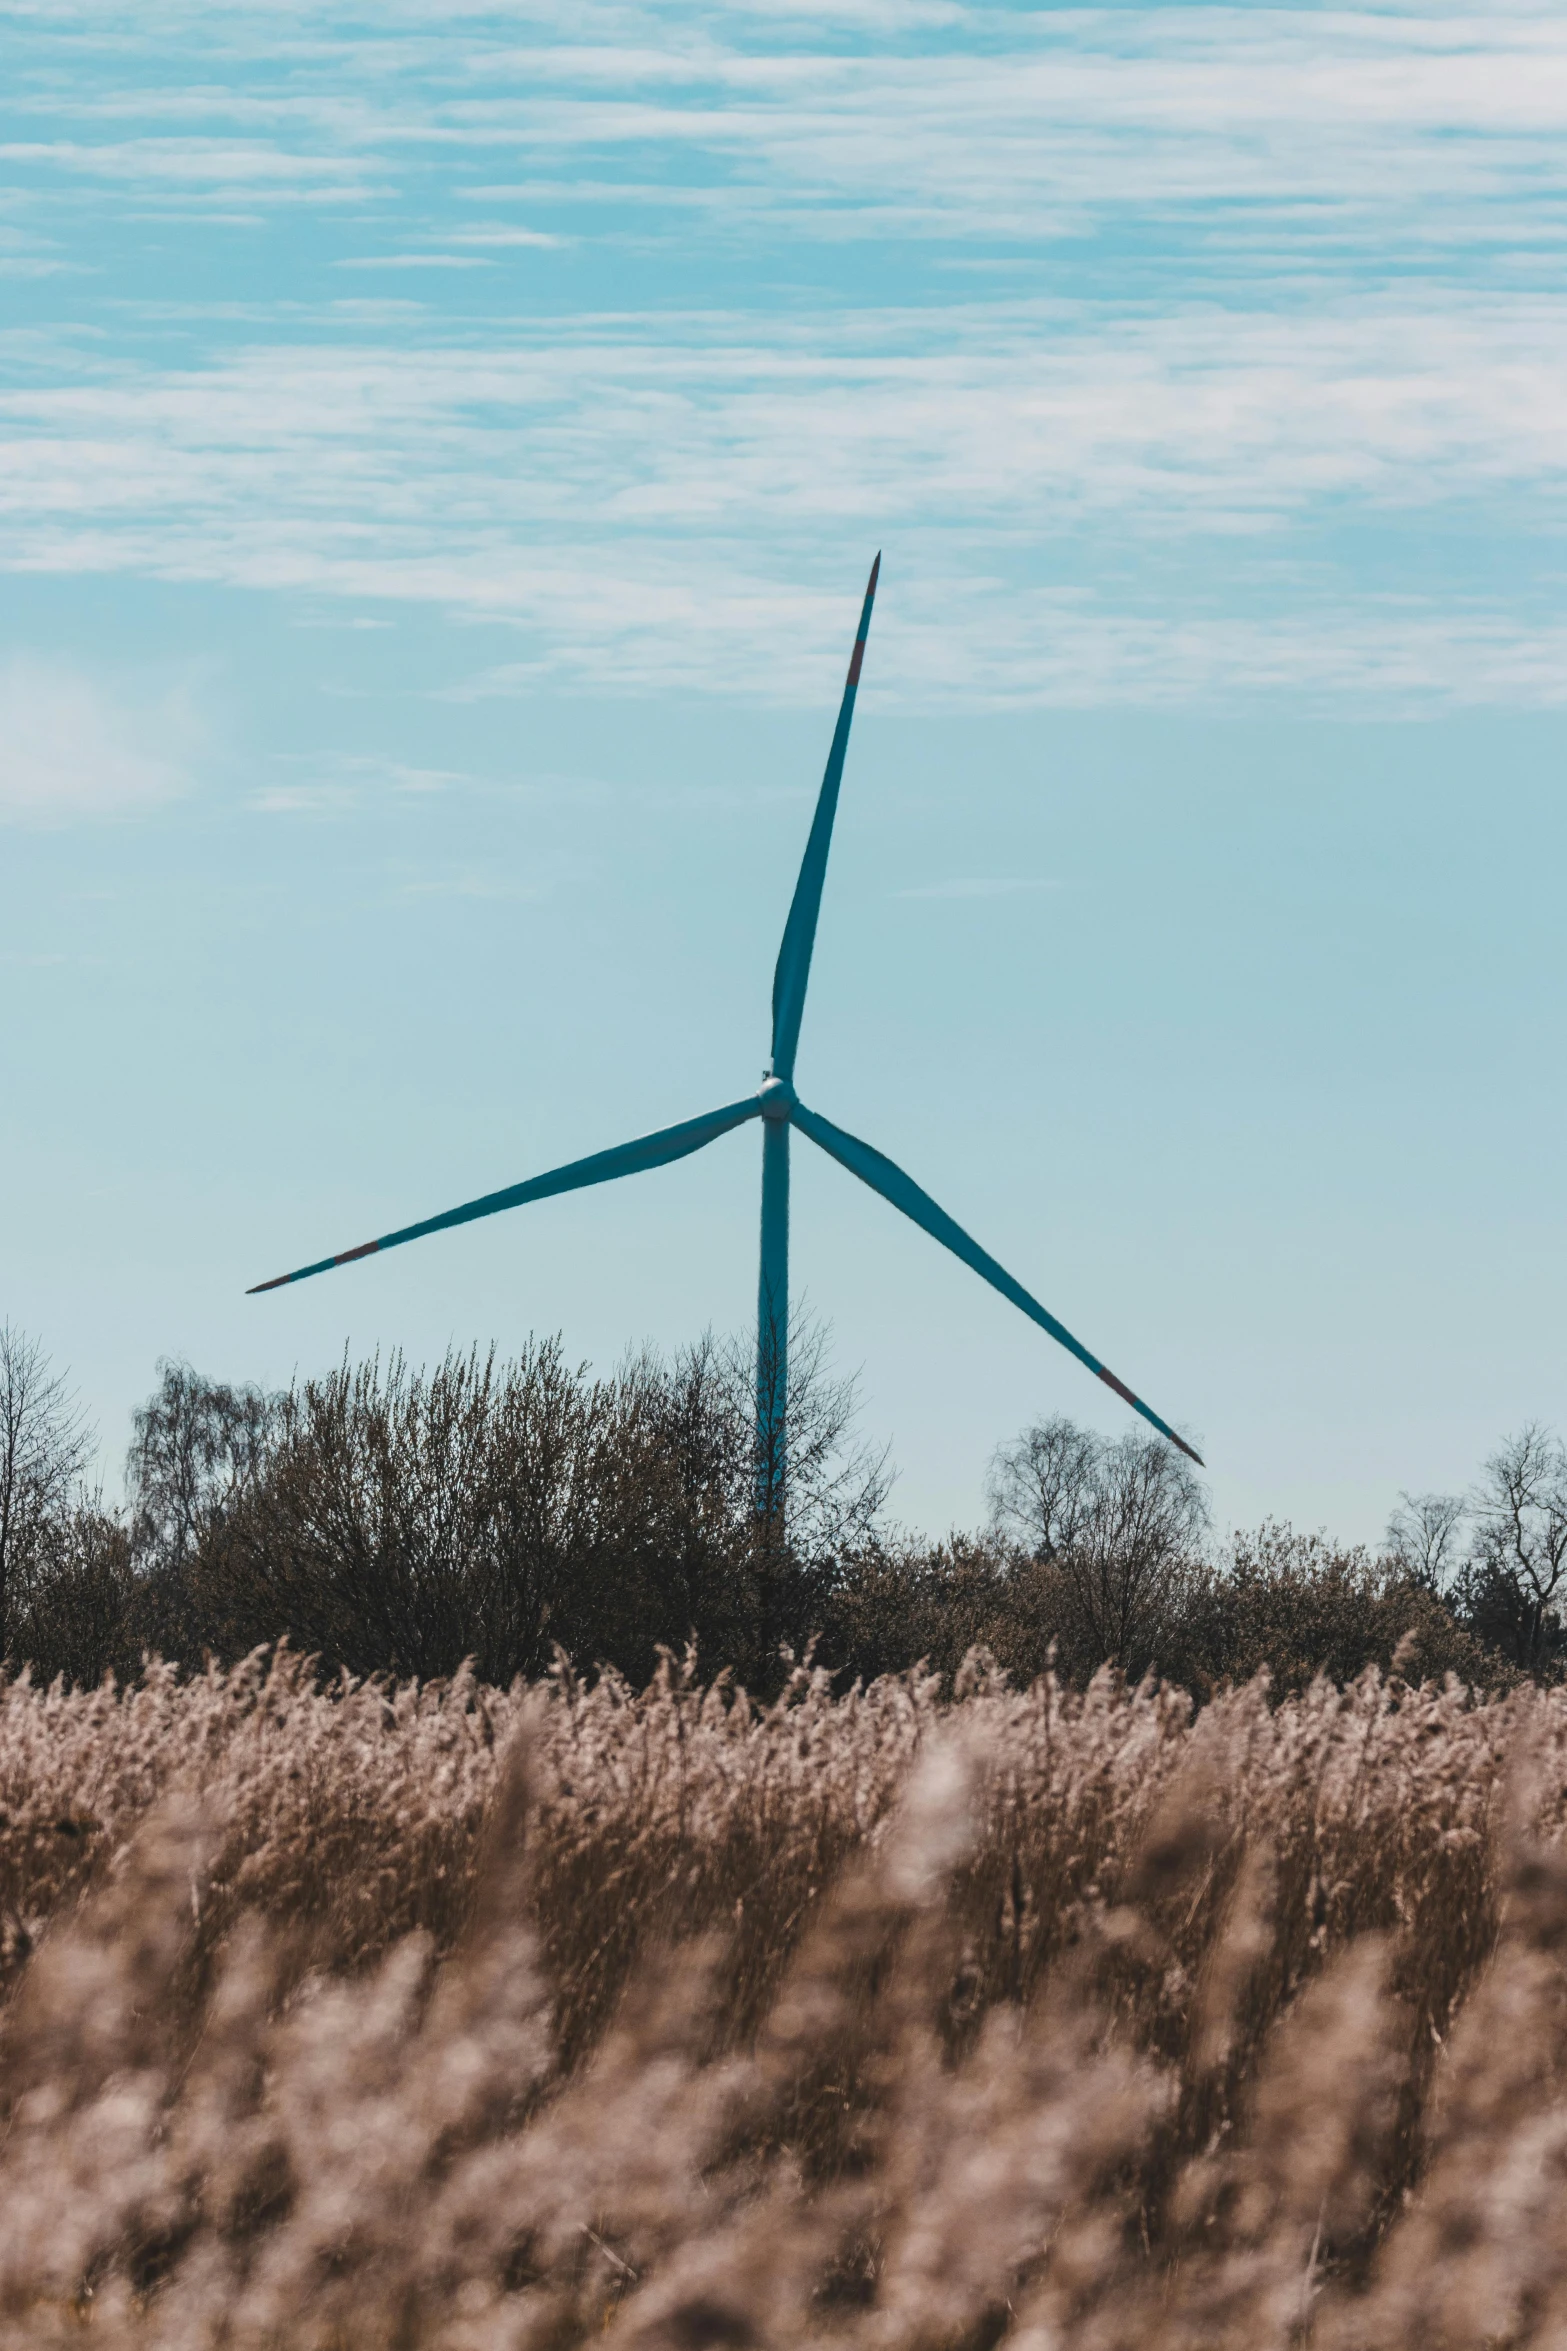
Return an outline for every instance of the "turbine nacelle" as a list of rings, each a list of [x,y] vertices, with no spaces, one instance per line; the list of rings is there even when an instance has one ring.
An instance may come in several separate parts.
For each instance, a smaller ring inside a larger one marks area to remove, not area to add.
[[[798,1101],[796,1090],[790,1082],[769,1072],[765,1077],[757,1098],[761,1117],[769,1121],[787,1121],[792,1115]]]

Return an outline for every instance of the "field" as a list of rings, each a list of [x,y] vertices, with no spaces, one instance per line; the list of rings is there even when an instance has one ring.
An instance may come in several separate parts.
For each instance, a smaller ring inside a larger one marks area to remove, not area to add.
[[[1370,1676],[1271,1707],[1257,1684],[1192,1714],[1181,1696],[1117,1683],[1016,1694],[972,1665],[955,1702],[910,1676],[837,1697],[806,1672],[766,1711],[668,1669],[648,1692],[558,1677],[541,1690],[316,1688],[286,1654],[185,1684],[157,1668],[128,1693],[0,1695],[0,1865],[5,1993],[0,2201],[0,2342],[553,2350],[600,2337],[676,2351],[812,2343],[939,2351],[1405,2346],[1567,2343],[1567,1699],[1530,1689],[1490,1703]]]

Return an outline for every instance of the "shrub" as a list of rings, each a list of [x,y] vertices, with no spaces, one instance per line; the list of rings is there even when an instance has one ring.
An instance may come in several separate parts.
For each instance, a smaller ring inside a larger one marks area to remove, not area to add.
[[[1303,1535],[1284,1523],[1268,1522],[1253,1534],[1236,1534],[1216,1571],[1195,1588],[1178,1634],[1161,1663],[1199,1693],[1267,1671],[1276,1693],[1301,1692],[1320,1674],[1344,1685],[1372,1666],[1387,1675],[1397,1665],[1413,1679],[1438,1678],[1449,1671],[1480,1686],[1505,1687],[1517,1678],[1514,1667],[1454,1615],[1445,1601],[1395,1559],[1373,1557],[1364,1548],[1335,1545],[1321,1534]]]
[[[323,1672],[449,1677],[468,1659],[487,1683],[544,1673],[557,1648],[640,1681],[687,1643],[768,1695],[808,1646],[846,1680],[909,1670],[923,1660],[950,1681],[969,1650],[982,1647],[1021,1685],[1051,1668],[1079,1687],[1104,1663],[1184,1683],[1199,1696],[1267,1669],[1277,1693],[1303,1688],[1319,1670],[1345,1683],[1371,1663],[1494,1684],[1561,1671],[1553,1579],[1567,1557],[1567,1455],[1535,1429],[1500,1451],[1473,1497],[1407,1496],[1380,1558],[1273,1525],[1209,1552],[1206,1497],[1185,1460],[1153,1436],[1101,1437],[1058,1418],[1028,1430],[991,1465],[992,1527],[933,1544],[885,1530],[886,1460],[855,1445],[853,1386],[827,1377],[823,1335],[805,1326],[793,1334],[788,1518],[757,1515],[750,1355],[705,1341],[666,1364],[644,1355],[603,1381],[567,1365],[557,1342],[533,1343],[515,1360],[453,1355],[428,1372],[376,1359],[268,1396],[169,1364],[135,1424],[123,1517],[74,1485],[82,1434],[37,1349],[12,1342],[12,1388],[24,1388],[31,1501],[11,1518],[8,1655],[79,1684],[134,1674],[143,1655],[231,1661],[280,1638],[320,1658]]]
[[[57,1483],[48,1515],[35,1510],[11,1572],[11,1656],[80,1683],[132,1672],[148,1650],[198,1665],[206,1653],[230,1662],[279,1637],[319,1656],[326,1671],[449,1676],[468,1658],[487,1681],[543,1672],[558,1646],[643,1679],[662,1650],[695,1639],[760,1687],[778,1686],[781,1647],[803,1648],[821,1619],[844,1546],[866,1541],[887,1488],[883,1463],[852,1444],[853,1390],[826,1377],[819,1335],[801,1329],[790,1360],[796,1431],[788,1539],[754,1513],[750,1373],[734,1351],[704,1341],[667,1364],[642,1356],[605,1381],[568,1366],[557,1342],[534,1343],[509,1364],[472,1352],[419,1372],[398,1359],[350,1365],[273,1397],[200,1379],[187,1365],[163,1364],[158,1392],[137,1415],[124,1519]]]

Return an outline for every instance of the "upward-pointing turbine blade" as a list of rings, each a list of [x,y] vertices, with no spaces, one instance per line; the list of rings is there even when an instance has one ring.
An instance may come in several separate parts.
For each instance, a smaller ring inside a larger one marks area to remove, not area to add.
[[[813,821],[777,961],[773,990],[772,1072],[781,1079],[792,1081],[812,953],[843,767],[879,573],[880,556],[878,552],[870,574],[843,697]]]
[[[1075,1338],[897,1166],[882,1154],[796,1102],[791,1109],[791,1120],[814,1142],[956,1255],[1047,1332],[1174,1445],[1203,1467],[1200,1455]]]
[[[754,1096],[703,1116],[576,1161],[253,1287],[247,1294],[253,1295],[316,1275],[371,1254],[527,1203],[655,1168],[694,1152],[761,1113],[760,1099]]]

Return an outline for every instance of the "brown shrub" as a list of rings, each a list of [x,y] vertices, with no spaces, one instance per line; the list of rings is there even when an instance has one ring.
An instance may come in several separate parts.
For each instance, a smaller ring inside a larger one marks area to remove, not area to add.
[[[976,1656],[951,1704],[928,1677],[887,1678],[840,1697],[807,1669],[766,1709],[671,1664],[640,1694],[620,1682],[320,1688],[286,1652],[182,1684],[158,1668],[126,1692],[0,1691],[0,1876],[7,1989],[0,2030],[0,2346],[92,2337],[112,2345],[552,2351],[612,2331],[645,2351],[836,2342],[879,2351],[1116,2351],[1558,2343],[1567,2324],[1567,1696],[1528,1688],[1494,1700],[1365,1675],[1344,1693],[1321,1681],[1278,1704],[1256,1683],[1193,1712],[1181,1694],[1101,1674],[1080,1694],[1046,1679],[1018,1693]]]

